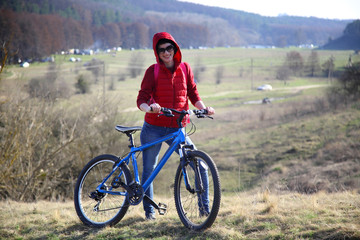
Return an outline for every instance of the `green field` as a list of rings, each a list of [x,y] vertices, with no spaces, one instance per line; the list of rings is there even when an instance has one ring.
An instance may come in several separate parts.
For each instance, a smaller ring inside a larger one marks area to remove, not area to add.
[[[191,137],[198,149],[206,151],[215,161],[219,169],[224,200],[220,210],[220,215],[213,228],[200,235],[188,231],[182,227],[174,211],[157,221],[154,229],[152,224],[144,224],[141,208],[137,207],[114,228],[90,232],[78,222],[70,205],[74,181],[81,168],[94,156],[105,153],[121,155],[126,151],[127,139],[114,130],[115,125],[142,125],[144,114],[136,108],[136,98],[145,68],[155,61],[152,50],[123,51],[115,53],[81,57],[81,62],[68,62],[70,56],[56,55],[58,81],[67,87],[68,96],[56,99],[50,103],[28,97],[28,84],[31,79],[42,78],[49,73],[49,63],[33,63],[28,69],[8,65],[1,74],[0,84],[2,164],[9,167],[1,169],[3,189],[16,189],[13,193],[16,200],[26,199],[27,194],[37,200],[65,201],[66,205],[49,203],[37,205],[21,203],[21,208],[30,210],[24,219],[20,219],[26,210],[15,211],[13,216],[15,225],[1,224],[0,238],[35,239],[95,239],[150,238],[167,239],[173,236],[178,239],[202,238],[215,239],[317,239],[360,238],[359,226],[360,154],[360,102],[334,105],[328,98],[328,88],[336,82],[335,78],[330,79],[321,75],[311,79],[304,74],[291,76],[286,85],[275,78],[277,69],[283,64],[288,52],[297,50],[306,62],[312,50],[305,49],[266,49],[216,48],[203,50],[182,50],[183,61],[189,62],[193,69],[203,69],[198,78],[198,90],[205,104],[215,108],[214,120],[206,119],[192,119],[198,130]],[[178,160],[175,155],[159,175],[155,183],[155,197],[172,203],[172,185]],[[333,56],[337,72],[346,66],[351,51],[318,51],[320,65]],[[98,76],[98,84],[84,65],[93,58],[105,61],[105,73]],[[74,85],[81,73],[90,84],[90,93],[76,95]],[[1,203],[6,212],[0,216],[2,223],[9,218],[17,203],[5,201]],[[133,79],[128,75],[129,66],[141,68],[141,74]],[[263,84],[272,84],[273,91],[255,91],[256,87]],[[216,71],[219,66],[225,68],[220,83],[216,84]],[[15,173],[22,178],[15,178],[14,166],[22,166],[24,171]],[[137,66],[130,61],[137,53],[141,57]],[[271,98],[271,104],[260,104],[264,97]],[[352,62],[360,62],[360,55],[352,55]],[[53,230],[38,227],[49,223]],[[35,159],[33,164],[24,164],[30,159]],[[28,182],[32,183],[31,188],[23,188]],[[58,212],[58,208],[66,209],[65,213]],[[64,183],[63,188],[53,184]],[[70,222],[64,222],[63,218],[70,218]],[[47,208],[52,215],[45,214]]]

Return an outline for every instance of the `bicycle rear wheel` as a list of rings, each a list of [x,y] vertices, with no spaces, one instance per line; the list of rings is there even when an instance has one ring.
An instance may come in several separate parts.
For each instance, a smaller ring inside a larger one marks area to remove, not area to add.
[[[79,175],[75,188],[74,195],[74,201],[76,212],[80,219],[85,225],[97,228],[100,228],[113,225],[119,222],[124,216],[129,206],[129,203],[125,195],[115,195],[98,192],[96,189],[100,184],[112,171],[115,163],[119,159],[115,156],[111,155],[101,155],[91,160],[84,168]],[[105,183],[103,188],[107,190],[111,188],[114,177],[121,175],[117,182],[123,181],[126,185],[132,181],[132,177],[129,169],[126,164],[122,164],[110,178]],[[117,186],[116,191],[127,192],[124,188],[120,186]]]
[[[183,166],[180,164],[177,170],[175,178],[174,195],[176,208],[179,216],[183,224],[188,228],[194,230],[202,230],[211,227],[215,220],[219,211],[221,198],[221,194],[220,181],[217,168],[212,159],[205,153],[201,151],[192,151],[188,153],[190,161]],[[209,190],[201,192],[200,187],[202,185],[204,190],[208,189]],[[188,189],[184,182],[188,182]]]

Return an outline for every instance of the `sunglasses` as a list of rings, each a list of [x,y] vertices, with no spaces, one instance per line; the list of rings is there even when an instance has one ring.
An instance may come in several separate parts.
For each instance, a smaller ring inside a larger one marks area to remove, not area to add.
[[[165,53],[165,51],[169,52],[174,50],[174,46],[172,45],[170,45],[165,48],[160,48],[158,49],[158,53]]]

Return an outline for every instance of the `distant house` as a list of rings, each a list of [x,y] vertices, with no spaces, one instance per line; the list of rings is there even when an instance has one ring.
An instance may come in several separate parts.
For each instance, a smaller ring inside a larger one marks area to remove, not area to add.
[[[20,64],[21,67],[26,68],[30,66],[31,65],[27,62],[24,62]]]

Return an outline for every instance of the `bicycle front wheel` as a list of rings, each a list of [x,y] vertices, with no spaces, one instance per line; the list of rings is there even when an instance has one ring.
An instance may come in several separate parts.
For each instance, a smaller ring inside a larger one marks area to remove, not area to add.
[[[96,190],[96,189],[102,182],[112,171],[115,163],[118,159],[116,156],[110,155],[101,155],[93,159],[84,167],[79,176],[75,187],[74,196],[75,209],[81,221],[86,225],[91,227],[100,228],[113,225],[119,222],[124,216],[129,206],[129,203],[125,195],[115,195],[106,193],[102,193]],[[126,184],[130,183],[132,179],[129,168],[126,164],[122,164],[106,182],[103,187],[105,190],[109,190],[114,186],[112,182],[116,176],[117,183],[122,182]],[[114,190],[121,192],[126,193],[126,190],[118,184]]]
[[[183,224],[188,228],[194,230],[202,230],[211,227],[215,220],[219,211],[221,198],[220,180],[217,168],[210,156],[201,151],[190,151],[188,155],[189,162],[184,165],[180,164],[177,170],[175,178],[174,195],[176,208],[179,216]]]

